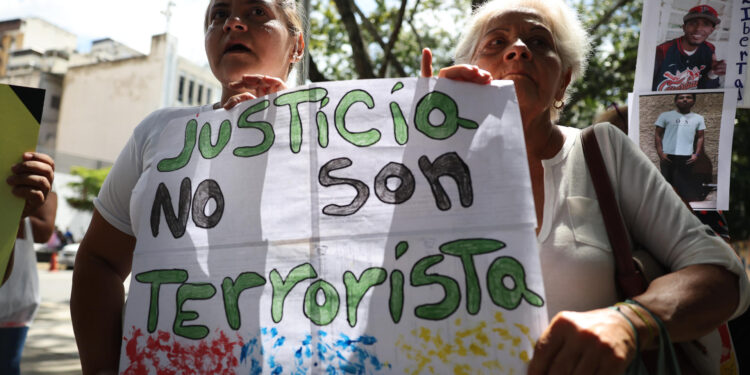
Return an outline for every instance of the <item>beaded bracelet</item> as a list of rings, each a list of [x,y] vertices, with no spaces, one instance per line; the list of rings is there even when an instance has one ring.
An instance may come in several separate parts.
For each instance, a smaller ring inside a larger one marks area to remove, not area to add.
[[[617,306],[626,306],[638,316],[644,323],[647,327],[650,334],[654,337],[658,337],[658,333],[656,329],[652,323],[633,305],[635,305],[634,301],[630,300],[626,300],[625,302],[619,302],[614,305]]]

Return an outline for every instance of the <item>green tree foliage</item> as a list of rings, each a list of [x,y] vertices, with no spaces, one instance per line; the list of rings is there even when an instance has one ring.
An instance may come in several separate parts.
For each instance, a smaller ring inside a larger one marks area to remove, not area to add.
[[[374,0],[374,8],[365,10],[360,7],[366,4],[373,5],[364,1],[342,0],[322,0],[313,2],[310,18],[310,52],[311,58],[310,81],[339,80],[409,76],[419,76],[421,53],[423,47],[432,48],[434,55],[434,64],[436,68],[450,65],[452,51],[457,41],[462,26],[470,12],[470,0],[459,0],[452,2],[437,0],[388,1]],[[362,56],[353,52],[356,46],[351,40],[359,37],[366,53]],[[341,11],[343,5],[345,14],[351,12],[354,24],[345,25]],[[368,66],[366,71],[362,71],[362,65]],[[386,54],[391,58],[385,59]]]
[[[93,202],[94,198],[98,195],[102,185],[111,168],[110,167],[99,169],[91,169],[78,166],[71,167],[71,174],[80,177],[81,181],[71,182],[68,185],[78,192],[78,196],[67,198],[67,202],[73,207],[82,210],[93,211],[94,207]]]
[[[589,66],[583,78],[572,85],[573,93],[560,119],[560,123],[583,127],[588,126],[596,114],[602,111],[613,102],[623,105],[627,101],[627,93],[632,91],[634,81],[640,30],[640,20],[644,1],[600,0],[594,3],[589,0],[573,0],[568,2],[576,7],[584,24],[590,33],[592,44],[592,51],[589,57]]]
[[[730,193],[730,210],[725,213],[729,226],[730,234],[733,240],[746,240],[750,238],[750,172],[750,128],[750,109],[738,109],[735,121],[731,172]]]

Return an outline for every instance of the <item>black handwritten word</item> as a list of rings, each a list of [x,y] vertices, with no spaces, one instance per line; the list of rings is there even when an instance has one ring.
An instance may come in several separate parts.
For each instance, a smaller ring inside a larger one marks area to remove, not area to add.
[[[174,237],[178,238],[184,235],[191,206],[193,223],[198,227],[207,229],[216,226],[222,217],[225,205],[223,194],[217,182],[210,179],[205,180],[200,183],[191,199],[191,182],[189,178],[184,178],[180,186],[180,193],[178,202],[177,215],[175,213],[169,191],[164,183],[159,184],[153,203],[150,220],[151,230],[154,237],[158,236],[161,213],[163,209],[168,228]],[[215,201],[216,207],[210,215],[205,215],[206,208],[210,200]]]
[[[459,282],[449,276],[428,271],[444,261],[446,255],[458,258],[463,267],[466,299],[466,311],[474,316],[482,309],[480,279],[475,266],[475,257],[497,252],[506,246],[503,242],[492,239],[475,238],[454,240],[439,246],[440,253],[423,257],[414,263],[410,272],[410,283],[411,287],[440,286],[444,292],[441,301],[415,306],[414,315],[417,319],[437,321],[447,319],[459,309],[462,296]],[[208,300],[216,294],[217,287],[210,283],[188,283],[189,275],[185,269],[163,269],[139,273],[135,277],[138,282],[150,284],[150,297],[147,328],[150,333],[155,332],[159,319],[160,301],[176,301],[176,311],[172,326],[174,334],[190,339],[198,340],[206,337],[210,331],[205,325],[186,325],[200,317],[196,311],[186,310],[184,306],[187,301]],[[315,269],[309,262],[293,267],[284,278],[277,269],[271,270],[268,276],[272,287],[271,318],[276,323],[282,322],[284,315],[284,303],[287,297],[297,285],[306,280],[313,281],[304,292],[303,313],[315,325],[324,326],[333,322],[341,309],[342,297],[339,291],[328,281],[319,278]],[[541,307],[544,303],[541,297],[527,287],[524,266],[513,257],[499,256],[492,261],[485,276],[485,286],[494,305],[505,310],[515,310],[524,300],[532,307]],[[369,290],[384,283],[388,277],[388,271],[381,267],[372,267],[363,271],[358,277],[352,271],[344,271],[343,278],[345,293],[343,300],[347,323],[353,328],[357,325],[358,310],[360,303]],[[255,272],[242,272],[234,278],[225,277],[221,284],[222,296],[226,321],[233,330],[239,330],[241,325],[239,297],[243,291],[266,285],[267,279]],[[389,310],[393,323],[397,324],[402,319],[404,304],[404,275],[398,268],[390,272]],[[165,284],[179,284],[175,298],[160,298],[160,287]],[[396,246],[396,260],[408,250],[408,243],[402,242]],[[257,309],[257,301],[252,301],[247,307]]]
[[[465,207],[471,206],[473,199],[473,192],[469,168],[455,151],[441,155],[432,162],[425,156],[419,157],[419,167],[429,183],[438,208],[443,211],[450,209],[451,203],[449,198],[438,178],[445,176],[451,177],[457,183],[461,205]],[[381,202],[391,204],[400,204],[408,200],[415,191],[415,181],[414,176],[408,167],[403,164],[391,162],[381,169],[374,180],[375,194]],[[346,216],[354,214],[365,204],[369,197],[369,188],[364,182],[355,179],[331,177],[330,172],[352,166],[352,161],[347,158],[337,158],[328,162],[319,169],[319,183],[326,187],[337,185],[349,185],[355,188],[357,195],[349,204],[343,206],[332,204],[325,206],[322,211],[325,214],[333,216]],[[399,179],[399,186],[391,191],[386,182],[392,178]]]
[[[739,40],[740,58],[738,62],[736,63],[739,77],[744,77],[743,72],[747,64],[748,51],[747,51],[750,39],[750,6],[745,6],[740,8],[742,11],[742,16],[741,20],[742,24],[742,36]],[[743,100],[744,78],[739,78],[735,80],[734,86],[738,89],[738,102]],[[750,4],[750,0],[743,0],[741,4]]]
[[[151,231],[154,238],[158,236],[162,210],[168,228],[175,239],[184,236],[189,215],[197,227],[206,229],[215,227],[219,222],[224,212],[225,202],[220,186],[215,180],[206,180],[200,183],[191,200],[191,181],[187,177],[182,180],[176,212],[169,190],[164,183],[160,183],[155,194],[150,217]],[[439,177],[450,177],[455,181],[458,189],[460,202],[463,207],[470,207],[473,202],[473,189],[469,167],[455,151],[438,156],[432,163],[425,155],[418,159],[420,169],[429,184],[438,209],[445,211],[451,209],[451,202],[441,182]],[[411,198],[416,186],[414,175],[405,164],[391,162],[381,169],[374,180],[375,194],[381,202],[389,204],[401,204]],[[370,190],[366,183],[356,179],[333,177],[329,173],[352,166],[352,161],[347,158],[336,158],[323,165],[319,172],[319,182],[322,186],[347,185],[354,187],[356,194],[355,198],[346,205],[329,204],[322,209],[323,213],[330,216],[348,216],[357,212],[368,200]],[[216,207],[210,215],[205,214],[206,207],[211,200],[215,201]],[[393,178],[398,179],[400,183],[395,189],[391,190],[386,182]]]
[[[479,125],[473,121],[459,117],[458,107],[455,101],[445,93],[434,91],[423,96],[417,104],[413,121],[417,130],[432,139],[441,140],[451,137],[459,128],[476,129]],[[210,159],[219,155],[227,145],[232,135],[232,124],[230,120],[221,121],[216,145],[211,142],[211,123],[205,122],[198,135],[198,121],[193,118],[186,123],[183,147],[178,156],[163,159],[156,165],[159,172],[169,172],[181,169],[188,164],[197,145],[200,155],[205,159]],[[290,148],[293,153],[300,153],[303,129],[298,107],[302,103],[321,103],[316,113],[316,121],[319,145],[324,148],[328,146],[328,117],[322,110],[330,101],[325,88],[310,88],[282,94],[273,100],[274,106],[289,109]],[[358,147],[367,147],[376,144],[381,138],[381,132],[377,129],[355,132],[349,130],[346,121],[348,111],[357,103],[363,104],[370,110],[376,107],[373,97],[365,90],[355,89],[346,93],[336,106],[334,113],[334,126],[339,135],[348,142]],[[272,103],[268,100],[264,100],[251,106],[241,113],[237,121],[237,129],[253,129],[262,133],[263,141],[256,145],[236,147],[232,152],[236,157],[251,157],[262,154],[270,149],[275,139],[274,126],[268,122],[248,120],[250,116],[268,109]],[[389,104],[395,139],[400,146],[408,142],[408,126],[399,104],[394,101]],[[441,123],[436,124],[430,123],[430,114],[436,110],[445,115]],[[402,85],[399,81],[391,92],[397,91]]]

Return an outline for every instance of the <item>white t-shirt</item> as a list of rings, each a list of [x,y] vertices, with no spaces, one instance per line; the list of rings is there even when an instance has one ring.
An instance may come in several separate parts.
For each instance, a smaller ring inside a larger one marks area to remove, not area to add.
[[[566,137],[563,147],[553,158],[543,161],[545,197],[542,226],[538,238],[548,311],[550,317],[563,310],[584,311],[611,305],[618,301],[615,287],[614,260],[596,195],[586,164],[581,145],[579,128],[560,127]],[[678,270],[691,265],[704,263],[721,265],[739,276],[740,303],[735,315],[745,310],[750,302],[747,276],[733,250],[707,226],[702,224],[689,210],[651,162],[627,136],[611,124],[598,124],[595,130],[607,170],[626,225],[633,240],[648,249],[657,260],[672,270]]]
[[[142,174],[150,168],[155,167],[158,162],[154,160],[155,144],[166,125],[173,119],[213,110],[212,104],[197,107],[164,108],[156,111],[147,116],[136,128],[115,162],[108,176],[103,184],[99,195],[94,201],[94,205],[105,220],[119,230],[131,236],[135,236],[130,215],[130,202],[132,191]],[[184,137],[183,133],[175,136]]]
[[[672,111],[661,113],[655,123],[655,125],[665,129],[664,135],[662,141],[662,149],[665,154],[686,156],[693,154],[694,148],[693,142],[696,132],[700,130],[705,130],[706,128],[703,116],[696,113],[683,114],[673,109]]]
[[[560,127],[566,135],[565,145],[556,156],[543,162],[545,170],[545,200],[543,226],[538,237],[548,308],[550,317],[562,309],[583,311],[611,305],[617,301],[614,282],[614,263],[596,198],[581,151],[578,129]],[[611,125],[597,127],[596,132],[616,194],[621,203],[623,216],[636,241],[654,251],[657,259],[674,270],[698,263],[707,263],[721,265],[740,276],[740,303],[736,313],[744,311],[748,304],[748,280],[733,250],[694,217],[644,154],[622,133]],[[211,106],[162,109],[151,114],[138,126],[114,165],[94,203],[98,211],[111,225],[125,233],[133,235],[130,213],[130,197],[142,173],[156,165],[153,148],[165,125],[173,118],[211,110]]]

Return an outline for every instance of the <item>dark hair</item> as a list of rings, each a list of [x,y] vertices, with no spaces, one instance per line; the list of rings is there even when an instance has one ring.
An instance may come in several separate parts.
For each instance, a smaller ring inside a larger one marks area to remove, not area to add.
[[[680,95],[691,95],[694,102],[695,101],[697,100],[697,97],[695,93],[682,93],[680,94],[675,94],[674,101],[674,102],[678,102],[677,101]]]

